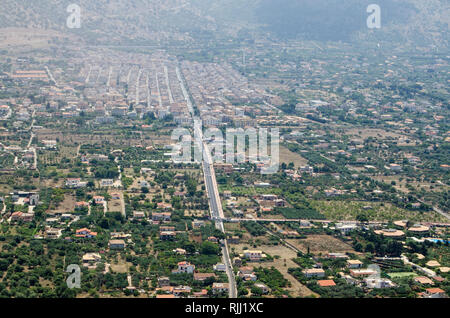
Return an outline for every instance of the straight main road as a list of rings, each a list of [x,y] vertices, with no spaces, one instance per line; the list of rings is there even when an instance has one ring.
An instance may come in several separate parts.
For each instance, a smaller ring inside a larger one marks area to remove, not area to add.
[[[215,221],[215,227],[225,234],[223,222],[224,216],[217,185],[213,163],[207,144],[203,140],[203,135],[200,127],[195,124],[196,120],[194,112],[192,105],[193,105],[186,88],[185,83],[181,75],[179,68],[177,68],[176,71],[188,108],[194,123],[194,131],[194,135],[199,137],[194,141],[203,154],[202,159],[202,165],[206,189],[210,204],[211,219]],[[229,283],[229,298],[237,298],[237,289],[235,277],[226,239],[224,239],[222,244],[222,254],[223,262],[225,265]]]
[[[212,163],[204,157],[210,157],[204,154],[203,165],[202,163],[204,175],[206,188],[208,195],[210,203],[211,218],[215,221],[215,226],[223,233],[225,233],[223,222],[223,215],[221,203],[217,187],[217,183],[215,181],[215,175]],[[226,267],[226,270],[229,282],[229,298],[237,298],[237,288],[234,273],[226,239],[224,239],[222,246],[222,255],[223,261]],[[203,150],[206,152],[208,151],[206,144],[202,143],[204,146]]]

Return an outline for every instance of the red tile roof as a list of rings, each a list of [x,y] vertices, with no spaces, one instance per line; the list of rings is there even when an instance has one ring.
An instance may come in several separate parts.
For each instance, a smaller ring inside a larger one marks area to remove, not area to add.
[[[320,280],[317,282],[319,286],[323,287],[327,287],[336,286],[335,282],[332,280]]]

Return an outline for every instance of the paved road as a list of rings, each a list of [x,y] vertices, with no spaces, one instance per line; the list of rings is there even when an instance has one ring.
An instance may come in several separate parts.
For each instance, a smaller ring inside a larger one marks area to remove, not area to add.
[[[432,206],[433,210],[437,213],[443,216],[448,219],[450,219],[450,214],[432,205],[432,204],[419,199],[418,200],[419,202],[423,204],[426,204]]]
[[[89,84],[91,74],[92,70],[92,66],[90,66],[89,69],[87,76],[85,80],[85,83],[88,84]]]
[[[140,77],[142,73],[142,69],[139,69],[139,70],[136,81],[136,85],[135,94],[136,94],[135,99],[135,105],[138,105],[140,102]]]
[[[3,202],[3,207],[1,213],[2,215],[6,213],[6,204],[7,203]]]
[[[224,217],[216,180],[213,164],[208,147],[204,141],[203,143],[203,135],[199,126],[194,125],[194,134],[200,137],[197,145],[201,150],[203,154],[202,159],[202,163],[203,171],[207,193],[210,203],[211,218],[215,221],[215,226],[223,233],[225,233],[223,222]],[[226,239],[224,239],[222,246],[222,256],[229,282],[229,298],[237,298],[237,288],[234,273]],[[181,75],[179,68],[177,68],[176,71],[186,102],[194,122],[195,124],[193,107],[184,82]]]
[[[58,84],[53,76],[51,72],[47,66],[45,66],[45,68],[50,79],[50,80],[54,82],[55,86],[57,86],[58,88]]]
[[[205,180],[206,187],[210,203],[211,217],[215,222],[216,228],[225,233],[222,219],[220,215],[221,207],[221,203],[218,197],[217,185],[214,181],[213,177],[214,171],[212,170],[212,166],[207,161],[203,161],[203,168]],[[226,266],[226,270],[230,285],[229,296],[231,298],[237,298],[237,289],[232,264],[229,253],[228,248],[227,240],[225,239],[222,247],[222,251],[223,261]]]
[[[420,271],[426,275],[430,277],[434,277],[437,276],[435,272],[427,268],[421,267],[421,266],[410,261],[409,260],[406,256],[402,254],[401,257],[402,261],[403,259],[404,264],[412,266],[415,269]]]
[[[106,85],[108,86],[106,87],[110,87],[110,85],[111,81],[110,83],[112,72],[113,70],[111,66],[110,65],[109,70],[108,77]]]
[[[165,64],[164,67],[164,68],[166,84],[168,92],[169,101],[171,104],[175,102],[174,101],[171,89],[169,77],[168,68]]]
[[[433,210],[438,213],[445,217],[445,218],[450,219],[450,215],[447,213],[436,207],[433,207]]]

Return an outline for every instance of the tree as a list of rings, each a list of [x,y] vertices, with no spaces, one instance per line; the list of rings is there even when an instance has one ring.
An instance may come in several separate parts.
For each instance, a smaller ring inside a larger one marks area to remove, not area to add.
[[[203,254],[210,255],[214,255],[218,254],[219,250],[219,246],[216,244],[208,241],[204,241],[201,246],[201,253]]]
[[[363,214],[359,214],[356,216],[356,220],[362,223],[368,222],[369,220],[367,216],[368,215]]]

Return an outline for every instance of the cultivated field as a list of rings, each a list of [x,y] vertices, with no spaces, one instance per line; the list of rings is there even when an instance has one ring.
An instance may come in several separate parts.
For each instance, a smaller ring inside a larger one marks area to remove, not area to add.
[[[304,253],[308,253],[308,247],[311,254],[318,255],[324,255],[331,252],[348,252],[355,253],[352,247],[348,244],[332,236],[328,235],[308,235],[306,239],[287,239],[286,241],[292,244]]]
[[[265,253],[274,257],[274,261],[254,263],[250,262],[249,261],[248,266],[268,268],[274,267],[291,283],[291,287],[285,289],[291,292],[292,297],[305,297],[313,295],[317,297],[319,296],[310,290],[299,282],[292,276],[288,272],[288,268],[295,268],[299,266],[291,260],[297,257],[296,252],[284,246],[280,245],[276,246],[270,245],[261,245],[256,249],[261,249]],[[232,245],[238,253],[242,253],[244,247],[249,245],[244,244],[240,244],[238,245]]]
[[[280,154],[280,164],[283,163],[290,164],[288,163],[293,162],[295,167],[298,168],[298,167],[307,165],[308,161],[300,155],[291,151],[287,148],[282,146],[281,145],[279,150]]]
[[[399,208],[389,203],[371,202],[365,201],[312,201],[311,203],[314,208],[331,220],[356,220],[357,215],[362,214],[366,215],[369,220],[378,221],[386,221],[405,220],[405,219],[418,222],[421,221],[445,222],[442,216],[433,212],[428,212],[412,211]],[[370,209],[364,209],[364,207],[370,207]]]

